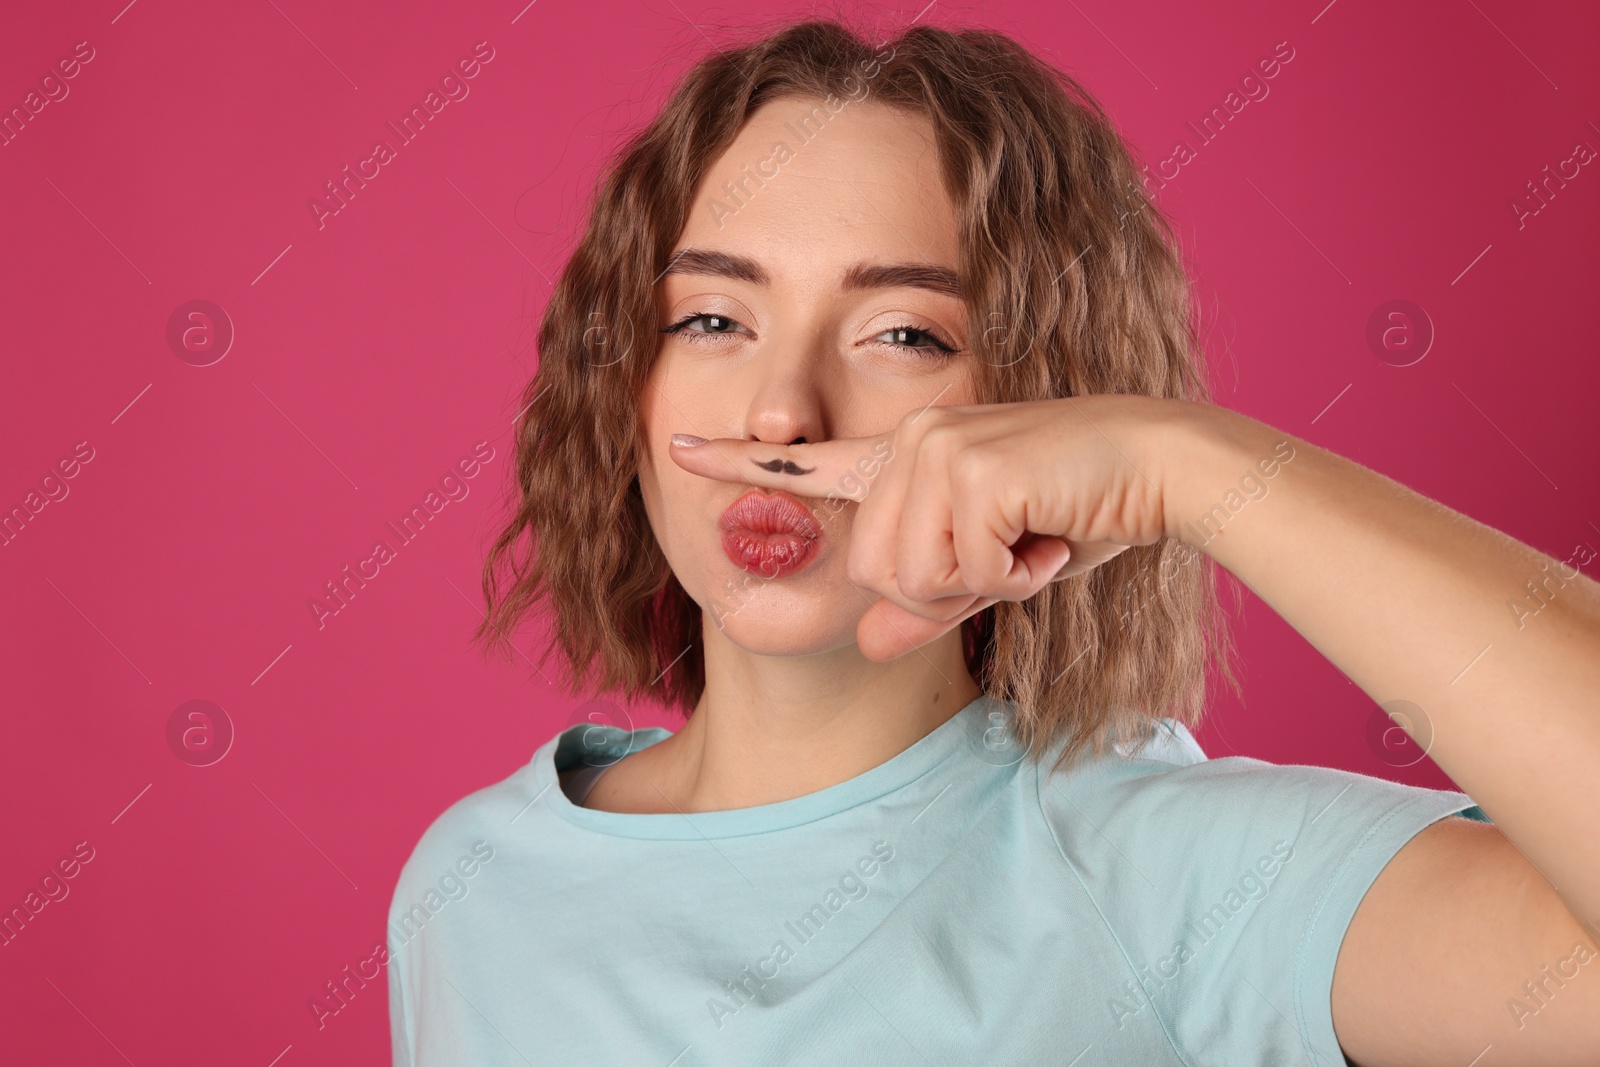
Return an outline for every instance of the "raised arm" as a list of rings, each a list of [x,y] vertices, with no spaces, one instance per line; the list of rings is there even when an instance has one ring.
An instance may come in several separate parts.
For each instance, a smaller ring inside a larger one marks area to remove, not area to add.
[[[1423,831],[1391,861],[1364,900],[1345,938],[1335,976],[1333,1009],[1339,1038],[1349,1057],[1363,1067],[1387,1064],[1600,1064],[1600,586],[1568,562],[1555,559],[1342,457],[1228,409],[1181,403],[1163,489],[1168,533],[1199,549],[1237,576],[1376,702],[1406,701],[1421,711],[1395,719],[1493,820],[1493,827],[1452,817]]]

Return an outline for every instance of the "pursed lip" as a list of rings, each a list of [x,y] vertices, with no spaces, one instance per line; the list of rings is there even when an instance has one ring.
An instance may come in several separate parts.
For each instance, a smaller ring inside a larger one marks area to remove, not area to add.
[[[722,514],[718,523],[725,553],[732,562],[746,570],[768,578],[778,578],[799,571],[816,556],[823,532],[809,511],[798,499],[783,491],[766,492],[754,488],[735,500]]]
[[[797,498],[783,491],[765,492],[759,489],[752,489],[738,498],[722,514],[718,526],[725,531],[748,531],[764,534],[789,533],[813,540],[820,538],[822,532],[809,511]]]

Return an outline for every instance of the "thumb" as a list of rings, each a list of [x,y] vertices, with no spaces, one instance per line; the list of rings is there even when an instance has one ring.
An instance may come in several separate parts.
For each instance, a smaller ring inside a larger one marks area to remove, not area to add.
[[[876,599],[863,615],[857,626],[857,644],[867,659],[879,662],[887,662],[900,657],[956,628],[968,618],[995,603],[995,598],[977,598],[960,616],[947,620],[934,620],[910,612],[891,601],[880,597]]]

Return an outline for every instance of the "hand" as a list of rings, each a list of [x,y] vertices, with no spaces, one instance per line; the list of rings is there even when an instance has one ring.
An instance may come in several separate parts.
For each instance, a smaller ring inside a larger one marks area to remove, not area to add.
[[[894,429],[878,436],[786,445],[723,438],[692,446],[671,444],[672,458],[690,473],[813,497],[859,501],[845,568],[850,582],[879,598],[858,624],[857,643],[868,658],[887,662],[929,642],[999,600],[1026,601],[1049,582],[1082,574],[1134,546],[1156,543],[1166,532],[1161,475],[1164,433],[1184,401],[1111,394],[1005,404],[929,407],[903,417]],[[764,469],[775,459],[790,461],[787,472]]]

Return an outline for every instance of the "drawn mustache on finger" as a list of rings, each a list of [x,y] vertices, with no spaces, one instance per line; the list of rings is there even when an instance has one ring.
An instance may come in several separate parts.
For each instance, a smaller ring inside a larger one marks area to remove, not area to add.
[[[812,473],[816,468],[807,469],[801,467],[793,461],[779,458],[764,462],[751,460],[755,465],[771,473],[784,473],[794,475],[802,475]]]

